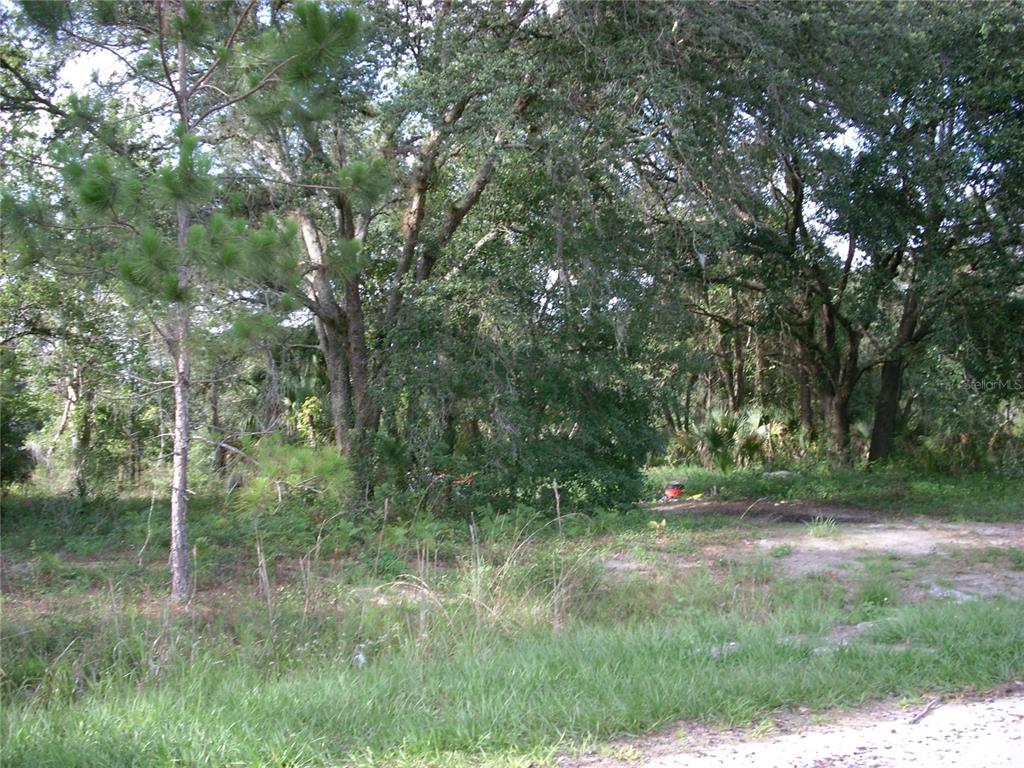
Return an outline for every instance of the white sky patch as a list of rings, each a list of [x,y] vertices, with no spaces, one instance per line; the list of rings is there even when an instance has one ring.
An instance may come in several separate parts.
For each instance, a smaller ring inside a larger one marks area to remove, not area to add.
[[[559,270],[549,268],[547,271],[547,276],[545,282],[545,289],[550,290],[558,283],[560,276]]]
[[[305,327],[312,323],[313,319],[312,313],[307,308],[302,308],[291,312],[284,316],[281,321],[282,325],[289,328],[300,328]]]
[[[827,146],[835,150],[849,150],[855,155],[859,154],[865,150],[865,143],[859,130],[855,127],[850,126],[843,133],[825,142]]]
[[[128,68],[113,52],[100,48],[95,48],[81,52],[67,61],[58,73],[60,84],[56,93],[61,99],[73,95],[84,96],[95,95],[96,87],[107,86],[114,80],[122,81],[129,78]],[[162,107],[172,108],[170,93],[145,84],[127,85],[118,95],[139,114],[144,114],[144,130],[147,134],[161,136],[171,134],[175,127],[174,121]]]
[[[559,11],[561,6],[561,0],[543,0],[542,5],[547,16],[552,17],[556,15]]]
[[[59,76],[62,83],[61,95],[82,94],[89,91],[94,81],[101,83],[116,76],[121,78],[126,72],[124,64],[111,52],[101,49],[94,49],[80,53],[71,59],[60,69]]]

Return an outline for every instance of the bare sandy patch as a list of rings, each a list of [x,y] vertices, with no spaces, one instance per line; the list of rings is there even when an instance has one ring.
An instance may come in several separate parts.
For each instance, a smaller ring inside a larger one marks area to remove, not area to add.
[[[851,711],[814,715],[805,710],[783,714],[749,728],[719,731],[700,723],[677,723],[666,733],[638,740],[621,740],[581,758],[566,758],[558,764],[564,768],[621,768],[626,765],[644,768],[712,768],[742,766],[749,768],[892,768],[896,766],[939,766],[946,768],[1008,768],[1019,765],[1024,750],[1024,694],[1021,682],[974,699],[946,701],[940,698],[906,707],[893,702],[876,703]]]
[[[998,550],[1024,550],[1024,523],[952,523],[923,518],[904,519],[844,506],[796,502],[775,502],[763,499],[754,501],[689,500],[657,507],[658,512],[684,516],[727,515],[746,521],[747,533],[741,540],[704,546],[692,556],[676,558],[680,567],[691,567],[696,563],[711,565],[725,561],[742,561],[770,556],[779,574],[793,578],[826,574],[844,581],[854,581],[869,562],[887,559],[895,576],[894,581],[908,601],[932,597],[966,600],[1003,595],[1024,597],[1024,571],[997,561]],[[814,523],[822,520],[835,521],[826,526]]]
[[[882,558],[888,560],[893,570],[905,574],[904,592],[909,597],[949,597],[961,599],[999,595],[1024,596],[1024,571],[998,567],[993,562],[978,561],[971,552],[1024,548],[1024,524],[1007,523],[1001,524],[939,523],[927,521],[885,523],[838,524],[833,535],[815,536],[810,526],[772,525],[764,530],[762,538],[753,541],[756,554],[786,553],[776,558],[782,573],[793,578],[827,572],[842,577],[856,574],[868,562]]]

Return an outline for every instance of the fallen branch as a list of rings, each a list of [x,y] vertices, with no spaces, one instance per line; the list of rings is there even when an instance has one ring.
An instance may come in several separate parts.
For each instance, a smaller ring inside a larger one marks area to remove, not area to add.
[[[759,503],[768,499],[768,497],[760,497],[751,504],[747,508],[740,516],[740,519],[744,519],[747,514]]]
[[[929,702],[923,710],[910,720],[910,724],[917,724],[922,720],[933,710],[942,703],[942,697],[936,697]]]

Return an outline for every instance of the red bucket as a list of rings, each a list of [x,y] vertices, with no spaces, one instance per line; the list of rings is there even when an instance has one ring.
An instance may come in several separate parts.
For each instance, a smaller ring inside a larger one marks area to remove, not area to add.
[[[683,497],[684,491],[684,484],[678,481],[674,481],[667,484],[664,489],[664,496],[668,499],[679,499]]]

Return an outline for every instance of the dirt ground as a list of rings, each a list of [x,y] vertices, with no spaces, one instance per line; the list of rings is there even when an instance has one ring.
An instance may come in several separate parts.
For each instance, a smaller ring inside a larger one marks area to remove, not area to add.
[[[890,768],[894,766],[941,766],[945,768],[998,768],[1024,765],[1024,683],[1018,682],[984,695],[906,703],[881,702],[848,712],[812,715],[806,711],[781,714],[751,728],[720,732],[699,723],[677,723],[664,734],[617,742],[582,758],[563,760],[563,768],[703,768],[741,766],[748,768]],[[961,601],[984,599],[1000,595],[1024,597],[1024,523],[953,523],[924,519],[896,519],[859,509],[780,502],[689,501],[653,507],[657,515],[729,515],[747,521],[743,534],[727,542],[713,540],[685,555],[658,552],[658,567],[688,568],[767,560],[780,575],[797,578],[824,573],[852,584],[872,568],[900,590],[903,601],[932,597]],[[651,571],[653,564],[618,552],[604,563],[611,572]],[[824,641],[831,647],[847,643],[875,624],[868,622],[838,629],[834,637]],[[813,521],[834,519],[834,526]]]
[[[1024,523],[953,523],[921,518],[895,519],[862,509],[784,502],[735,502],[689,501],[652,508],[655,514],[701,515],[725,514],[743,518],[750,526],[746,534],[730,544],[707,546],[693,557],[676,557],[675,564],[682,568],[718,561],[742,561],[767,557],[776,564],[781,575],[796,577],[825,573],[842,580],[853,579],[869,564],[882,562],[906,600],[928,597],[945,597],[960,601],[1003,595],[1024,597],[1024,559],[1008,568],[1002,553],[1015,551],[1019,559],[1024,551]],[[605,563],[610,570],[634,570],[628,558],[615,556]],[[816,519],[834,519],[834,529],[824,530],[812,522]]]
[[[1018,683],[984,695],[947,701],[939,698],[910,705],[888,702],[825,717],[796,713],[771,720],[752,728],[722,732],[697,724],[676,724],[672,732],[633,742],[622,741],[604,748],[591,756],[561,761],[562,768],[728,768],[893,768],[897,766],[941,766],[945,768],[1008,768],[1021,765],[1024,754],[1024,684]]]

